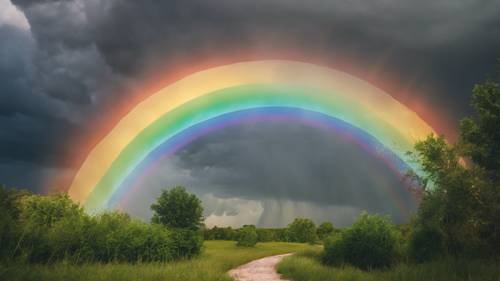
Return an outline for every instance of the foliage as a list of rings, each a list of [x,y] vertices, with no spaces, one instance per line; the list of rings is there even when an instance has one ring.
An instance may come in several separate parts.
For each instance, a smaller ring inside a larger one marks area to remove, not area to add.
[[[342,232],[340,236],[336,235],[325,242],[324,261],[329,264],[347,263],[358,267],[362,269],[367,269],[384,267],[388,267],[394,262],[396,254],[396,245],[397,239],[394,226],[385,218],[377,215],[370,215],[363,212],[353,225],[349,228]]]
[[[257,233],[258,241],[261,242],[280,241],[275,232],[274,229],[264,228],[258,228],[256,229]]]
[[[455,144],[450,144],[445,141],[444,137],[431,135],[426,139],[416,144],[414,155],[427,174],[425,181],[432,183],[424,192],[417,216],[415,227],[421,229],[436,229],[442,234],[443,254],[462,255],[497,256],[500,252],[500,83],[491,80],[475,86],[472,101],[472,106],[475,112],[474,116],[461,120],[459,131],[459,141]]]
[[[343,238],[341,233],[334,233],[324,239],[324,249],[322,258],[325,264],[334,265],[340,266],[344,261],[344,253],[349,249],[345,249],[345,244],[346,246],[345,240],[341,239]]]
[[[314,243],[317,241],[316,228],[314,223],[312,220],[304,218],[296,218],[292,223],[287,226],[286,234],[289,242],[293,242],[310,243]]]
[[[237,246],[252,247],[253,247],[257,244],[258,238],[257,232],[255,226],[251,225],[244,225],[240,230],[238,236],[237,242]]]
[[[19,201],[25,196],[29,195],[29,193],[25,191],[21,191],[14,189],[9,189],[4,186],[0,186],[0,258],[9,257],[14,251],[17,245],[17,238],[19,231],[19,225],[17,222],[19,218],[19,214],[21,211]]]
[[[227,271],[242,264],[262,257],[299,251],[311,247],[304,244],[286,243],[260,243],[254,247],[237,247],[234,242],[226,241],[206,241],[204,247],[204,251],[200,256],[187,260],[163,263],[138,263],[134,264],[126,263],[88,263],[76,265],[62,261],[50,265],[30,264],[19,264],[9,263],[0,265],[0,280],[19,281],[64,281],[68,280],[77,281],[107,281],[112,280],[129,281],[136,280],[151,281],[156,280],[183,281],[231,281],[232,279],[227,275]]]
[[[446,258],[420,264],[404,263],[397,264],[388,269],[379,269],[366,271],[347,265],[340,267],[333,267],[322,264],[320,260],[321,250],[310,250],[304,251],[292,256],[284,258],[277,268],[283,279],[299,281],[335,281],[339,280],[362,281],[410,281],[433,280],[466,281],[476,280],[489,281],[496,281],[500,275],[500,265],[498,261],[487,261],[474,259],[456,258]]]
[[[175,259],[184,258],[190,258],[195,256],[201,253],[202,248],[203,244],[203,238],[202,233],[196,230],[188,229],[176,229],[173,232],[173,256]]]
[[[207,228],[203,229],[204,239],[207,240],[236,240],[237,232],[237,231],[230,227],[219,227],[215,226],[211,229]]]
[[[431,260],[439,256],[442,252],[443,245],[442,244],[442,235],[437,228],[423,227],[419,227],[412,231],[410,239],[408,252],[409,258],[417,262],[422,262]]]
[[[200,253],[202,246],[202,237],[197,231],[186,229],[167,229],[164,225],[146,223],[132,218],[125,214],[117,212],[104,213],[96,216],[88,216],[79,205],[75,203],[65,194],[57,194],[46,196],[35,195],[1,187],[0,192],[1,224],[0,237],[1,241],[0,260],[36,263],[51,263],[63,260],[73,263],[94,262],[111,262],[166,261],[175,259],[188,258]]]
[[[187,193],[185,187],[178,186],[168,190],[164,190],[161,194],[156,203],[151,205],[151,208],[154,212],[152,219],[152,223],[159,223],[171,228],[187,228],[197,230],[202,225],[203,217],[202,215],[203,211],[200,200],[193,194]]]
[[[230,227],[219,227],[215,226],[210,229],[205,227],[203,230],[204,240],[237,240],[238,234],[242,229],[234,229]],[[273,241],[278,242],[287,242],[286,229],[284,228],[256,228],[258,238],[258,242],[269,242]]]
[[[331,222],[324,222],[320,224],[317,229],[317,235],[320,240],[322,240],[329,236],[330,235],[336,230]]]

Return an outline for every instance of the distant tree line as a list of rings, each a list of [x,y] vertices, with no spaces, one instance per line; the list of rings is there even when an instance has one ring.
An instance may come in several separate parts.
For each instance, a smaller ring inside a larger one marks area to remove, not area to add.
[[[256,242],[288,242],[309,243],[313,244],[318,243],[329,235],[340,231],[340,229],[334,228],[332,222],[325,222],[316,227],[312,220],[305,218],[297,218],[285,228],[258,228],[253,225],[245,225],[240,228],[224,227],[215,226],[211,228],[203,228],[204,240],[233,240],[238,241],[244,231],[248,227],[253,228],[256,234]]]

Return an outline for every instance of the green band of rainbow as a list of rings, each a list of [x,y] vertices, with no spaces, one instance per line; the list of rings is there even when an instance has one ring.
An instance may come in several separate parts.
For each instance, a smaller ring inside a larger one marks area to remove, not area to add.
[[[106,203],[130,173],[157,147],[190,127],[222,115],[247,109],[269,107],[288,107],[312,111],[336,118],[362,130],[372,136],[402,159],[407,151],[411,150],[414,142],[433,132],[431,128],[415,114],[388,95],[368,84],[344,73],[325,68],[303,63],[284,61],[259,61],[225,66],[197,73],[178,82],[151,96],[129,113],[91,153],[77,175],[69,191],[70,196],[84,203],[87,210],[96,211],[106,207]],[[418,168],[412,163],[407,163],[414,168]],[[229,77],[240,77],[235,80]]]

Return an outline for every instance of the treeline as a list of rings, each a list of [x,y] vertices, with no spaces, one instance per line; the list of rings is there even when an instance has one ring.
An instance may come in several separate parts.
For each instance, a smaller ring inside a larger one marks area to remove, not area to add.
[[[224,227],[219,227],[215,226],[211,228],[203,228],[204,240],[231,240],[238,241],[248,227],[255,230],[256,242],[286,242],[311,243],[318,243],[330,234],[340,232],[340,229],[335,228],[331,222],[325,222],[316,227],[312,220],[305,218],[297,218],[285,228],[258,228],[252,225],[245,225],[240,228]]]
[[[120,212],[110,212],[92,216],[85,213],[81,206],[75,203],[65,194],[58,194],[47,196],[36,195],[23,191],[0,187],[0,259],[4,261],[10,261],[38,263],[48,263],[64,260],[72,263],[93,262],[133,262],[166,261],[192,257],[200,252],[203,240],[198,230],[190,228],[181,228],[167,227],[160,223],[147,223],[139,220],[133,219],[128,215]]]

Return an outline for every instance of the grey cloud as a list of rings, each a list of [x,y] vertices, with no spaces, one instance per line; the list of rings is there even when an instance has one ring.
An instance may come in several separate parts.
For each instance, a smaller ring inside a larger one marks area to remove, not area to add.
[[[336,134],[303,125],[277,122],[242,125],[225,129],[208,135],[189,144],[174,157],[160,162],[156,169],[141,186],[141,190],[132,194],[134,199],[125,204],[127,211],[148,218],[151,214],[148,207],[155,199],[161,189],[177,185],[183,185],[203,199],[206,216],[224,216],[230,221],[234,221],[227,216],[245,216],[240,207],[251,201],[262,202],[263,211],[257,223],[262,226],[279,225],[289,222],[293,216],[310,216],[317,220],[335,219],[338,224],[346,225],[362,210],[390,215],[397,222],[406,220],[416,207],[414,198],[400,178],[381,161],[354,144]],[[326,212],[321,215],[321,208]]]

